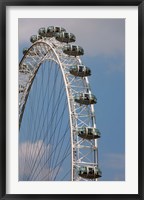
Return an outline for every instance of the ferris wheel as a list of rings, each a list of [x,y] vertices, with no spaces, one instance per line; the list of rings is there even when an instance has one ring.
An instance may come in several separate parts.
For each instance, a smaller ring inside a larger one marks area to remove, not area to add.
[[[73,43],[76,39],[75,35],[67,32],[64,28],[60,27],[50,26],[47,28],[40,28],[37,35],[31,36],[30,40],[32,44],[29,48],[23,50],[23,57],[19,65],[19,150],[19,181],[95,181],[103,175],[99,168],[98,161],[98,148],[97,141],[100,137],[100,132],[96,127],[96,119],[94,109],[94,104],[98,103],[94,94],[92,94],[88,78],[91,74],[91,70],[83,64],[80,58],[84,53],[83,48]]]

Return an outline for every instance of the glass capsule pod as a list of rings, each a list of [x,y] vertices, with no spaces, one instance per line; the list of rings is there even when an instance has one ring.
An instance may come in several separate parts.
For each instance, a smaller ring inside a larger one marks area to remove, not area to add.
[[[33,43],[37,41],[38,39],[37,35],[32,35],[30,38],[30,42]]]
[[[79,56],[84,54],[84,51],[82,47],[76,45],[72,45],[68,44],[69,45],[65,45],[63,48],[63,52],[68,55],[73,56]]]
[[[85,93],[77,93],[74,97],[75,102],[82,104],[88,105],[91,104],[96,104],[97,103],[97,99],[96,98],[93,94]]]
[[[91,74],[91,70],[87,67],[83,65],[77,65],[75,66],[71,66],[69,72],[70,70],[70,72],[72,75],[81,77],[90,76]]]
[[[88,139],[88,140],[100,138],[100,134],[101,135],[99,130],[93,127],[80,127],[82,128],[78,128],[77,127],[76,132],[78,135],[80,137],[84,139]]]
[[[27,53],[28,49],[29,48],[24,48],[23,51],[23,55],[25,55]]]
[[[102,173],[100,169],[96,166],[82,166],[80,167],[79,167],[78,171],[78,175],[83,178],[92,179],[94,179],[102,177]]]
[[[39,40],[42,39],[42,36],[38,35],[32,35],[30,38],[31,43],[34,43]]]
[[[40,36],[45,37],[46,37],[46,29],[47,28],[44,27],[40,28],[38,32]]]
[[[67,31],[62,27],[49,26],[47,29],[47,35],[46,33],[47,37],[54,37],[56,33],[63,32]]]
[[[55,37],[58,41],[67,43],[74,42],[75,42],[76,38],[74,34],[65,32],[59,32],[61,33],[56,33]]]

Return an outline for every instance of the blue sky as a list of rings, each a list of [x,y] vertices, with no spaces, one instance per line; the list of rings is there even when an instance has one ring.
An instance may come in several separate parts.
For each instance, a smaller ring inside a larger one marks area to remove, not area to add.
[[[99,151],[99,162],[103,175],[101,181],[125,181],[125,20],[123,19],[19,19],[19,61],[22,57],[22,49],[31,45],[29,39],[31,35],[37,34],[38,29],[41,27],[47,27],[52,25],[64,27],[67,31],[75,34],[76,38],[76,43],[84,48],[85,54],[81,58],[81,59],[85,65],[91,68],[92,74],[89,78],[90,83],[93,94],[96,95],[98,102],[95,106],[96,120],[97,127],[101,132],[101,137],[98,141]]]

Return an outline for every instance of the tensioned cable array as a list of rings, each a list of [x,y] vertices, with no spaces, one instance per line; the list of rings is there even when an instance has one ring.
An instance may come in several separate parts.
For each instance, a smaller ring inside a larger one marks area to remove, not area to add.
[[[19,146],[19,180],[28,181],[36,181],[43,180],[45,181],[70,180],[74,181],[95,180],[101,176],[101,172],[98,167],[98,151],[97,140],[100,136],[100,132],[96,128],[94,105],[97,101],[95,97],[91,92],[87,75],[88,77],[91,73],[90,69],[83,65],[79,55],[83,55],[84,51],[81,47],[74,45],[66,44],[66,41],[71,42],[75,42],[75,36],[70,33],[66,33],[65,29],[58,27],[49,27],[47,31],[43,28],[39,30],[39,36],[31,36],[32,47],[24,51],[24,56],[20,63],[19,70],[19,121],[20,125]]]

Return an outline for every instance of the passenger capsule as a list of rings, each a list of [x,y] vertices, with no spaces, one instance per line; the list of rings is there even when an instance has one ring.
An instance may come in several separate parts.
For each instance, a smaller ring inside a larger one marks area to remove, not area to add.
[[[33,35],[30,37],[30,41],[33,43],[37,41],[38,39],[37,35]]]
[[[27,52],[29,50],[27,49],[29,48],[24,48],[23,51],[24,56]]]
[[[45,37],[46,37],[46,29],[47,28],[44,27],[40,28],[38,32],[40,36]]]
[[[92,104],[96,104],[97,103],[97,99],[96,98],[93,94],[85,93],[78,93],[74,96],[75,102],[77,102],[78,103],[87,105]]]
[[[74,34],[65,32],[59,32],[61,33],[56,33],[55,37],[58,41],[67,43],[74,42],[75,42],[76,39]]]
[[[34,43],[39,40],[42,39],[42,36],[38,35],[33,35],[30,37],[30,41],[33,43]]]
[[[102,173],[100,169],[96,166],[82,166],[78,169],[78,173],[80,177],[88,179],[94,179],[102,177]]]
[[[47,29],[47,35],[46,33],[47,37],[54,37],[56,33],[63,32],[67,31],[62,27],[49,26]]]
[[[100,131],[97,129],[93,127],[80,127],[82,128],[78,128],[77,127],[76,132],[78,135],[80,137],[84,139],[89,139],[87,140],[96,139],[100,138]]]
[[[81,77],[90,76],[91,74],[91,70],[87,67],[83,65],[77,65],[75,66],[71,66],[70,68],[70,72],[72,75]]]
[[[72,56],[79,56],[84,54],[84,51],[82,47],[76,45],[72,45],[68,44],[69,45],[65,45],[63,48],[63,51],[64,53],[69,55]]]

